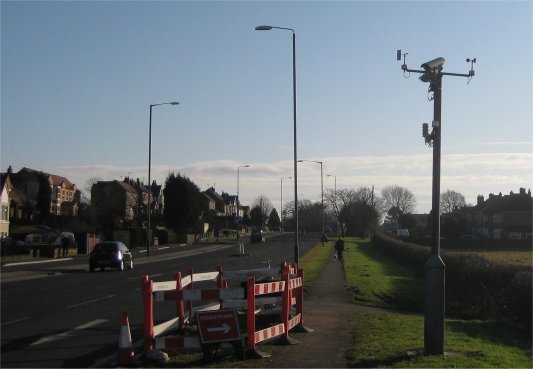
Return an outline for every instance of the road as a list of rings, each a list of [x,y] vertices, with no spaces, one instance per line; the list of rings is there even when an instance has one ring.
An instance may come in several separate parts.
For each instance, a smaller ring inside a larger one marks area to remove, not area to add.
[[[292,234],[267,236],[267,243],[248,244],[249,237],[244,237],[247,256],[235,256],[235,245],[212,245],[206,246],[182,245],[154,248],[149,257],[141,253],[134,253],[134,270],[122,272],[112,270],[88,272],[88,256],[78,256],[70,260],[3,266],[1,277],[1,367],[105,367],[112,364],[117,351],[121,317],[124,310],[128,312],[133,343],[143,340],[143,310],[140,283],[141,276],[148,275],[155,281],[172,280],[175,272],[185,273],[191,266],[195,272],[214,271],[218,265],[225,270],[238,270],[264,268],[269,259],[275,268],[283,261],[292,261],[294,253],[294,238]],[[155,305],[155,316],[170,319],[175,315],[175,306],[160,303]],[[319,234],[309,234],[300,238],[300,256],[318,242]]]

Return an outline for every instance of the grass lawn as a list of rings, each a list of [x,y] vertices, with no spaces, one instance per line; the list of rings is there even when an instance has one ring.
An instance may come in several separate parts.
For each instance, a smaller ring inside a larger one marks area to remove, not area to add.
[[[355,340],[354,345],[348,356],[351,367],[381,367],[464,368],[532,368],[531,348],[528,343],[517,339],[510,334],[507,334],[493,324],[481,321],[446,320],[445,351],[445,356],[423,356],[423,316],[388,313],[380,314],[355,314],[351,317],[350,326],[354,333]]]
[[[423,356],[424,341],[423,314],[377,313],[356,313],[350,317],[350,326],[354,339],[354,343],[348,354],[349,367],[406,367],[445,368],[450,367],[473,368],[488,368],[493,367],[521,368],[532,367],[532,353],[530,340],[519,338],[494,323],[482,321],[446,320],[445,347],[446,356]],[[344,262],[347,288],[355,303],[397,309],[407,309],[412,306],[416,312],[422,306],[423,292],[423,282],[415,277],[410,269],[399,265],[372,248],[367,240],[348,239]]]
[[[410,268],[405,267],[390,259],[384,258],[382,254],[373,248],[368,240],[359,240],[347,237],[344,258],[346,285],[352,301],[355,303],[379,307],[412,311],[423,311],[423,281],[415,277]]]

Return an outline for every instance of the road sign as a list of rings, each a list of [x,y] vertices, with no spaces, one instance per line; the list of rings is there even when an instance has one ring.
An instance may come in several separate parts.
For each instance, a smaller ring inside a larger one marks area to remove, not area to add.
[[[197,319],[198,327],[202,344],[237,340],[241,339],[237,317],[235,309],[221,309],[223,310],[207,311],[197,311]]]

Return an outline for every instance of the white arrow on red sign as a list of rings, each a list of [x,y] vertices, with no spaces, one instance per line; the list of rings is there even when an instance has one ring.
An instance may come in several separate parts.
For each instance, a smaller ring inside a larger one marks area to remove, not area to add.
[[[231,326],[225,323],[221,325],[223,326],[217,327],[215,327],[207,328],[207,332],[214,333],[222,332],[225,334],[226,334],[231,330]]]

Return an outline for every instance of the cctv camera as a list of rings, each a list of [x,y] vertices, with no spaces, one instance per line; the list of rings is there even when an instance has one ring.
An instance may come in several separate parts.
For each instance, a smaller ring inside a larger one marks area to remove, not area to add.
[[[422,67],[426,72],[440,70],[445,61],[445,59],[441,57],[440,57],[433,60],[427,62],[421,65],[421,69]]]

